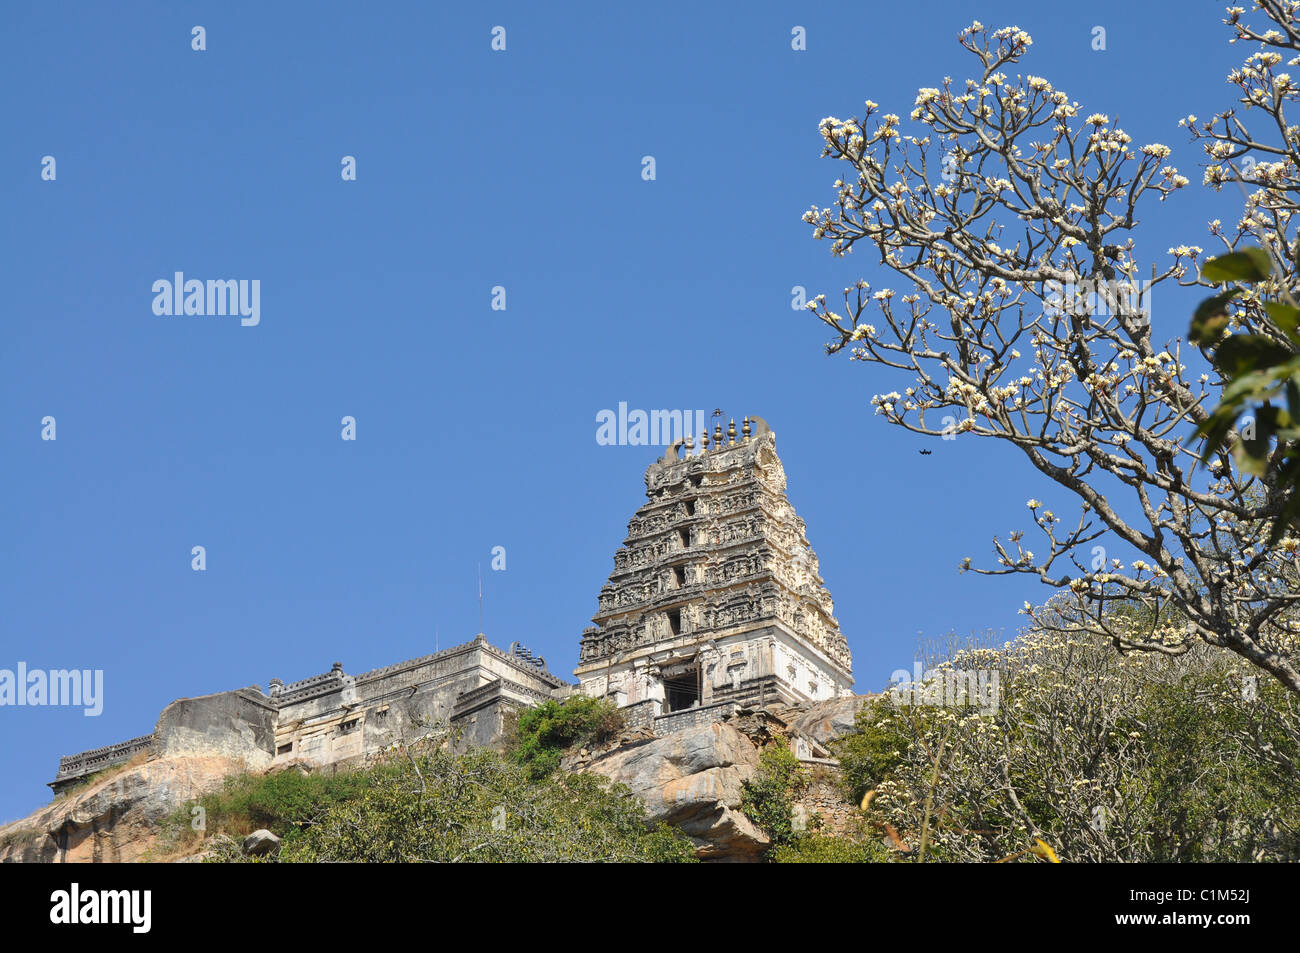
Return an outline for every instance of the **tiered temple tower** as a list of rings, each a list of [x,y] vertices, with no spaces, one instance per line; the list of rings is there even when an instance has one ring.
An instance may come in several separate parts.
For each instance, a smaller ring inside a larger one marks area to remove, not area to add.
[[[708,717],[712,710],[736,704],[794,703],[852,694],[851,654],[833,614],[833,602],[818,572],[818,560],[807,539],[805,526],[785,496],[786,479],[771,429],[759,418],[745,418],[739,440],[733,419],[724,435],[720,420],[711,436],[704,432],[697,452],[690,438],[675,443],[645,473],[648,501],[633,515],[624,544],[615,554],[615,569],[599,594],[599,610],[583,634],[576,675],[585,694],[615,700],[629,720],[663,730],[675,722]]]

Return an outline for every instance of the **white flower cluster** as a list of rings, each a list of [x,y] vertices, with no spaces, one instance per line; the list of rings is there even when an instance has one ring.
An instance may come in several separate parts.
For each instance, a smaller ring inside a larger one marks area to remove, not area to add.
[[[1105,130],[1100,129],[1089,136],[1090,148],[1104,152],[1122,152],[1131,141],[1131,137],[1119,128]]]
[[[1173,189],[1184,188],[1190,181],[1185,177],[1177,173],[1177,168],[1170,166],[1166,166],[1160,170],[1161,174]]]
[[[1030,34],[1016,26],[1000,28],[991,35],[995,39],[1009,42],[1011,46],[1024,48],[1032,45],[1032,38]]]
[[[1257,181],[1279,183],[1288,178],[1290,171],[1288,161],[1280,161],[1271,163],[1267,162],[1259,162],[1255,164],[1252,177]]]
[[[894,403],[902,399],[902,395],[897,392],[892,392],[888,394],[873,396],[871,403],[876,406],[876,414],[894,415]]]

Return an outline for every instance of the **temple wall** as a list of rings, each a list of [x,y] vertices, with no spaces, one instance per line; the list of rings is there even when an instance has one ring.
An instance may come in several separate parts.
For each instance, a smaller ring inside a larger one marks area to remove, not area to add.
[[[163,757],[194,754],[217,755],[243,761],[251,770],[268,766],[274,756],[275,710],[258,690],[251,688],[174,701],[163,710],[156,725],[154,751]]]
[[[273,678],[268,694],[255,687],[173,702],[162,712],[153,735],[64,758],[52,786],[57,793],[88,775],[138,755],[209,754],[241,760],[252,770],[297,761],[320,767],[362,760],[398,742],[415,740],[442,723],[462,732],[462,745],[499,743],[507,714],[566,691],[566,684],[543,668],[539,660],[502,651],[481,638],[441,652],[352,676],[338,664],[329,672],[286,685]]]

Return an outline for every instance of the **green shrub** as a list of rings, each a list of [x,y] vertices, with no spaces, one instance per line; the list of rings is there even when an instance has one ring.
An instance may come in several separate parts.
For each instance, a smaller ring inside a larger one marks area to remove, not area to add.
[[[693,862],[692,843],[676,829],[648,826],[644,807],[627,788],[593,775],[557,772],[536,780],[528,767],[484,748],[457,755],[439,747],[393,757],[375,779],[354,797],[334,803],[299,837],[285,842],[279,859],[288,862]]]
[[[965,650],[925,667],[999,672],[998,702],[989,711],[953,705],[895,705],[887,696],[858,713],[855,732],[836,743],[849,798],[877,791],[864,817],[874,832],[888,823],[907,844],[919,846],[925,831],[926,860],[989,862],[1012,856],[1035,862],[1026,852],[1039,837],[1066,862],[1198,862],[1295,861],[1300,857],[1300,704],[1283,686],[1257,676],[1248,664],[1222,651],[1195,644],[1178,657],[1142,653],[1118,654],[1111,645],[1077,636],[1051,608],[1037,609],[1034,626],[1001,648]],[[1137,618],[1121,608],[1108,618],[1116,624],[1155,625],[1159,620]]]
[[[785,744],[776,744],[763,750],[755,776],[742,784],[741,810],[770,836],[773,846],[791,843],[796,837],[793,813],[795,795],[807,784],[806,772],[792,751]]]
[[[888,851],[878,842],[866,837],[834,837],[817,834],[809,834],[798,838],[791,842],[774,846],[766,856],[769,861],[777,863],[860,863],[889,861]]]
[[[537,780],[547,776],[557,769],[565,750],[606,742],[614,738],[623,727],[623,717],[611,702],[582,695],[575,695],[561,702],[550,700],[523,712],[518,716],[509,750],[510,759],[526,769],[532,779]]]
[[[534,779],[529,767],[485,748],[455,755],[441,741],[429,741],[389,753],[368,768],[325,775],[287,771],[269,775],[240,775],[227,779],[222,789],[178,810],[165,822],[164,835],[150,859],[166,859],[192,851],[201,834],[191,829],[192,809],[201,806],[206,814],[206,835],[217,835],[206,844],[216,862],[520,862],[557,861],[693,862],[693,843],[676,829],[649,826],[644,806],[627,788],[593,775],[558,773]],[[283,838],[278,858],[246,858],[239,847],[244,836],[261,827]]]
[[[394,771],[390,765],[382,765],[368,771],[347,770],[329,774],[317,773],[303,774],[293,769],[264,775],[242,774],[227,777],[220,788],[179,809],[163,821],[159,846],[155,853],[167,854],[186,850],[205,835],[227,834],[238,840],[257,829],[268,829],[288,842],[299,835],[333,805],[354,798],[377,781],[381,774]],[[202,830],[194,830],[195,817],[202,817]]]
[[[854,732],[833,741],[832,748],[840,763],[845,797],[853,804],[859,804],[866,792],[875,788],[902,763],[904,754],[912,745],[912,736],[902,713],[889,703],[887,695],[882,703],[878,701],[863,705],[856,714]]]

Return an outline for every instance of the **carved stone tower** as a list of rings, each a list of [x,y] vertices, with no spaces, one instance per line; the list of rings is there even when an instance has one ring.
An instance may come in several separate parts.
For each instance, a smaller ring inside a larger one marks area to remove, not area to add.
[[[675,443],[645,473],[648,501],[633,515],[624,544],[615,554],[615,568],[599,595],[599,610],[583,634],[576,675],[585,694],[615,700],[630,721],[662,729],[716,715],[733,704],[813,701],[852,693],[851,656],[802,522],[785,496],[786,480],[770,428],[759,418],[746,418],[739,441],[733,419],[725,436],[719,421],[710,440],[706,430],[697,453],[690,438]]]

